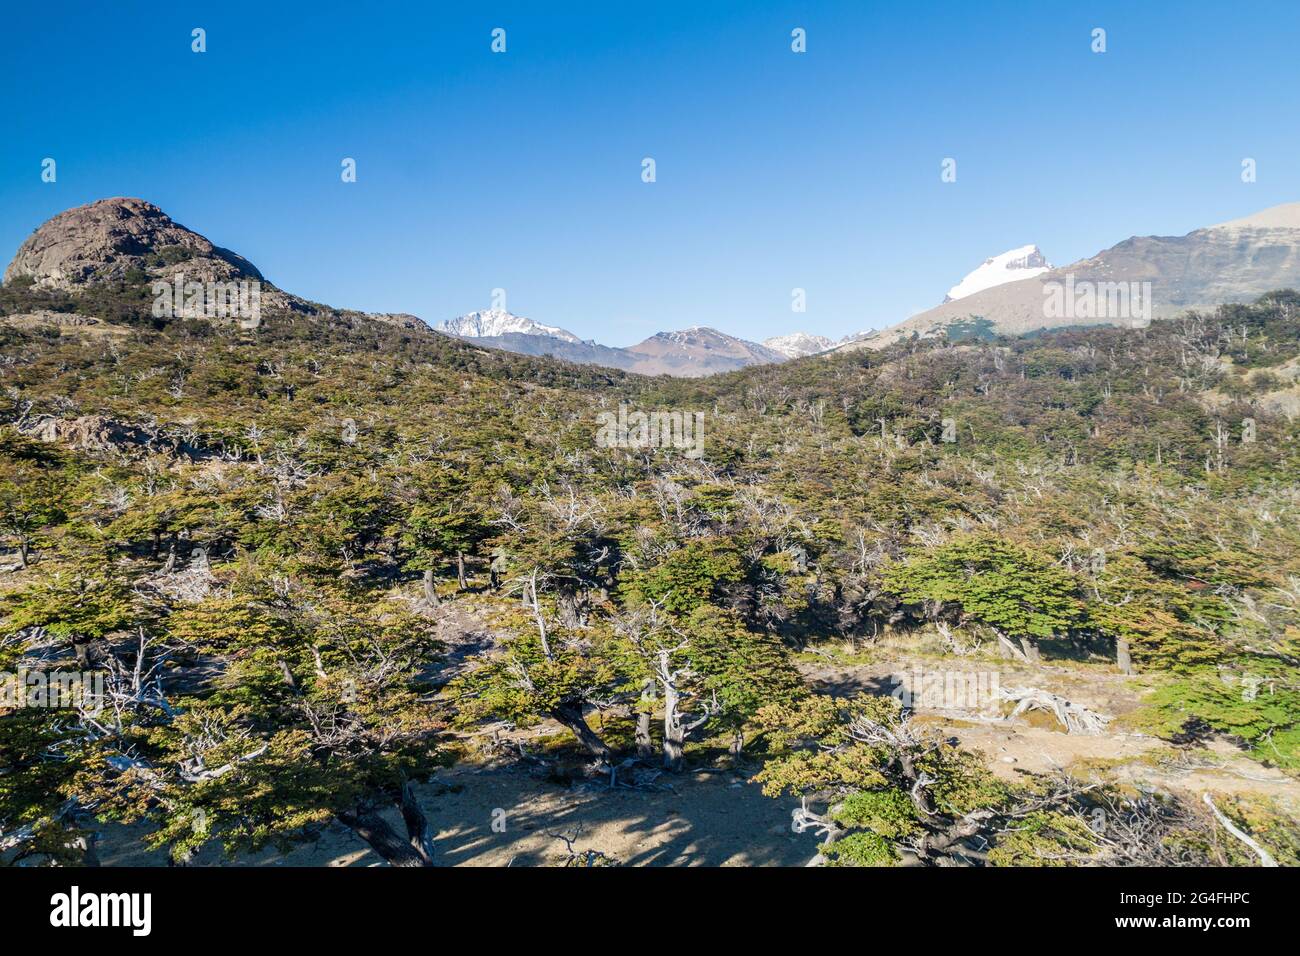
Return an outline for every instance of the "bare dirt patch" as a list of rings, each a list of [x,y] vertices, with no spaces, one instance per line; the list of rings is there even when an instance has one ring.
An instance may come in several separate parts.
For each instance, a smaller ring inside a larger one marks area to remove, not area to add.
[[[519,767],[475,768],[464,765],[442,771],[415,791],[435,833],[435,861],[442,866],[541,866],[561,864],[569,854],[560,834],[572,838],[575,851],[598,850],[625,866],[803,866],[815,853],[816,837],[791,832],[790,801],[768,799],[741,774],[729,772],[693,772],[671,778],[666,790],[610,790],[595,781],[566,786],[538,778]],[[243,866],[376,866],[383,862],[343,826],[326,827],[315,841],[282,855],[269,851],[232,862]],[[106,827],[100,842],[100,860],[103,865],[166,865],[165,853],[140,850],[143,827]],[[224,862],[216,846],[197,854],[194,865],[215,865]],[[493,830],[493,822],[504,819],[504,832]]]

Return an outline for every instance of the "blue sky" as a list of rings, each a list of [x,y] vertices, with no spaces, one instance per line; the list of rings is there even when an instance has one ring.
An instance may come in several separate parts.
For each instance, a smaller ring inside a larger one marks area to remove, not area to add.
[[[1299,3],[1178,2],[674,3],[150,3],[115,2],[10,5],[0,43],[0,259],[6,260],[36,225],[63,209],[110,195],[143,196],[215,242],[244,254],[281,288],[336,306],[416,313],[433,322],[489,305],[493,288],[505,288],[510,310],[613,345],[631,344],[658,330],[706,324],[753,340],[802,328],[834,337],[889,324],[930,306],[986,257],[1032,241],[1057,265],[1091,254],[1133,234],[1176,234],[1300,198]],[[342,158],[357,159],[357,183],[340,182]],[[1257,160],[1258,182],[1241,183],[1242,158]],[[207,30],[207,53],[191,53],[192,28]],[[791,289],[806,289],[807,313],[791,313]],[[57,183],[40,182],[44,157],[57,159]],[[1107,53],[1090,51],[1092,28],[1107,30]],[[939,181],[943,158],[957,159],[957,182]],[[491,30],[506,29],[507,53],[491,53]],[[793,28],[807,30],[807,53],[790,51]],[[641,160],[655,158],[657,182],[641,182]]]

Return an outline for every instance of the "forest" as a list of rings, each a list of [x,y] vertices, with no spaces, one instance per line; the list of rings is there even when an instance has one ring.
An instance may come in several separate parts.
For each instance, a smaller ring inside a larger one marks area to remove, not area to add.
[[[173,865],[291,851],[333,828],[380,861],[399,866],[443,865],[429,781],[457,766],[506,766],[544,773],[551,786],[603,793],[652,791],[725,767],[788,816],[809,861],[825,866],[1294,865],[1300,862],[1300,431],[1294,403],[1300,371],[1300,292],[1285,291],[1136,329],[1094,327],[1029,336],[919,339],[690,380],[654,378],[501,352],[323,307],[266,311],[259,327],[152,317],[147,284],[132,276],[75,295],[9,282],[0,298],[0,673],[63,671],[96,674],[103,694],[70,707],[31,707],[0,696],[0,865],[102,863],[107,826]],[[621,408],[701,416],[702,453],[597,441],[598,421]],[[1011,765],[977,744],[989,727],[1069,746],[1091,739],[1140,742],[1139,756],[1083,752],[1045,767]],[[882,676],[915,671],[996,675],[995,699],[962,708],[924,706]],[[622,864],[620,850],[571,834],[550,862],[567,865]],[[4,323],[5,315],[97,316],[100,325]]]

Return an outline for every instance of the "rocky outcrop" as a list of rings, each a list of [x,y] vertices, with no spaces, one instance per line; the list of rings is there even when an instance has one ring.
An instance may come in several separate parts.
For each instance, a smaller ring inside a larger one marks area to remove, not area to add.
[[[372,320],[405,329],[416,331],[428,331],[428,325],[417,316],[407,313],[365,313],[366,317]]]
[[[204,237],[174,222],[157,206],[137,198],[110,198],[68,210],[43,223],[20,247],[4,274],[5,284],[27,276],[40,288],[74,290],[89,283],[124,279],[134,271],[153,279],[169,278],[181,270],[190,281],[217,282],[263,278],[257,269],[239,255],[218,247]]]

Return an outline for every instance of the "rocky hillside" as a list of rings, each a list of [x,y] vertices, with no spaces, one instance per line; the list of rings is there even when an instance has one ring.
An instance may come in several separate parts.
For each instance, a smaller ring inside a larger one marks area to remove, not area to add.
[[[263,278],[260,272],[242,256],[214,245],[208,239],[173,221],[159,207],[137,198],[110,198],[68,210],[44,223],[22,244],[3,275],[6,284],[26,276],[39,288],[70,290],[92,283],[124,279],[134,274],[169,279],[179,270],[196,281],[225,281]]]

